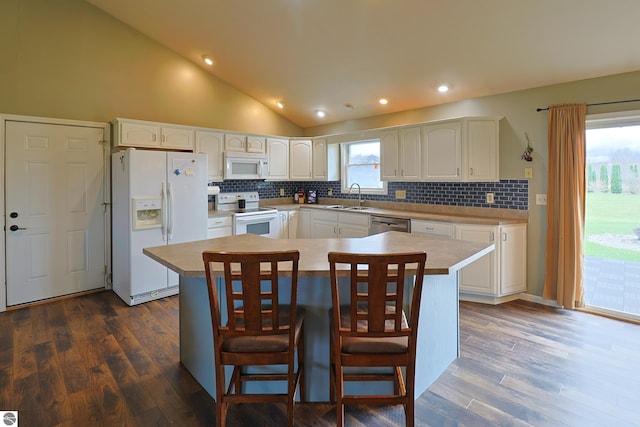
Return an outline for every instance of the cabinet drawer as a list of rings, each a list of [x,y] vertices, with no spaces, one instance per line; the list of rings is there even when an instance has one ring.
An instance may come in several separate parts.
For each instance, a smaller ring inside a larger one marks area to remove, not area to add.
[[[442,222],[434,221],[419,220],[411,219],[411,232],[418,234],[432,235],[441,237],[454,238],[455,234],[455,228],[454,224]]]
[[[212,217],[208,218],[207,223],[208,228],[227,227],[231,227],[232,225],[232,217],[230,216],[224,216],[220,217]]]

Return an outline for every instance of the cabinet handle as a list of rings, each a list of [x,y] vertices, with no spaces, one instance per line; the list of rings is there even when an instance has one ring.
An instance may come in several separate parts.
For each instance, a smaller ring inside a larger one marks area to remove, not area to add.
[[[456,171],[456,176],[460,176],[460,168],[457,168]]]
[[[470,175],[473,175],[473,168],[470,168]]]
[[[490,242],[494,242],[495,240],[495,235],[493,231],[491,232],[490,233]]]
[[[156,134],[153,134],[152,137],[152,142],[156,142]]]
[[[434,229],[434,227],[425,227],[426,230],[433,231]]]

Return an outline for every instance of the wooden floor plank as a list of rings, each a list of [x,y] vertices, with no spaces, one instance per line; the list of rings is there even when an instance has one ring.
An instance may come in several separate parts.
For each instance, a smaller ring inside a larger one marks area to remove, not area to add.
[[[18,410],[23,425],[54,426],[129,426],[174,425],[199,427],[215,425],[215,403],[179,362],[178,310],[179,296],[169,297],[130,308],[111,292],[103,292],[0,313],[0,324],[12,326],[0,330],[0,409]],[[619,425],[640,427],[640,368],[640,326],[580,312],[556,309],[524,301],[515,301],[497,306],[491,306],[464,302],[460,304],[460,331],[461,355],[416,402],[416,425],[421,426],[588,426]],[[278,425],[286,423],[284,405],[234,405],[229,410],[228,427]],[[346,411],[347,426],[387,426],[405,425],[403,407],[347,407]],[[296,404],[295,417],[297,426],[331,426],[335,424],[335,407],[326,403]]]

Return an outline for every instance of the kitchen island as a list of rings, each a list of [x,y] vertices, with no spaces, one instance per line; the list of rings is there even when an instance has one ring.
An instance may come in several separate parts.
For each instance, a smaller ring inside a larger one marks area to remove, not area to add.
[[[427,258],[418,332],[415,396],[420,396],[459,354],[458,301],[457,271],[495,249],[494,245],[403,233],[388,232],[361,238],[329,239],[274,239],[248,234],[143,249],[145,254],[179,274],[180,278],[180,359],[183,364],[210,395],[215,398],[215,380],[212,330],[207,288],[202,257],[202,251],[268,251],[296,249],[300,251],[298,293],[298,304],[306,308],[305,323],[305,370],[308,401],[327,402],[329,397],[329,311],[331,299],[327,253],[333,251],[364,253],[394,253],[420,250],[427,252]],[[267,390],[274,391],[270,384],[259,384]],[[222,278],[221,271],[216,283],[220,290]],[[410,295],[412,280],[406,282]],[[371,382],[365,390],[371,391]]]

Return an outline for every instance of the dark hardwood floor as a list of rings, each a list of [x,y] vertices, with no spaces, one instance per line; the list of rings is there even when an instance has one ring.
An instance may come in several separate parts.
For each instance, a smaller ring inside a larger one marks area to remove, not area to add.
[[[128,308],[110,291],[0,313],[0,410],[19,410],[19,426],[214,426],[214,403],[179,363],[178,297],[171,297]],[[640,426],[640,326],[580,312],[560,310],[520,301],[497,306],[461,303],[461,357],[416,401],[416,425],[425,426]],[[264,425],[282,426],[286,423],[284,408],[276,405],[245,405],[231,407],[228,417],[229,426]],[[348,407],[346,421],[348,426],[387,426],[404,425],[404,413],[400,407]],[[296,424],[302,426],[330,426],[334,424],[333,406],[326,404],[301,404],[296,407]]]

